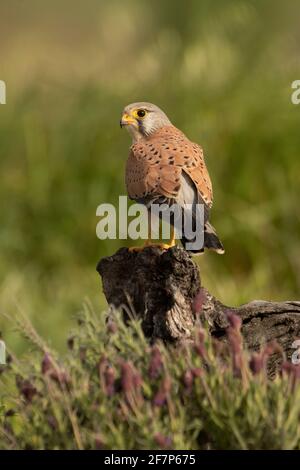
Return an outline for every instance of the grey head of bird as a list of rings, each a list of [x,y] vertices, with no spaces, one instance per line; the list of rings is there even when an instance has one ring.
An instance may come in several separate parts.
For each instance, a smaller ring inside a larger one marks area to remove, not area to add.
[[[123,110],[120,122],[120,127],[126,127],[131,135],[134,143],[141,139],[149,136],[162,127],[167,126],[171,126],[172,124],[166,114],[157,106],[151,103],[143,102],[138,102],[127,105]]]

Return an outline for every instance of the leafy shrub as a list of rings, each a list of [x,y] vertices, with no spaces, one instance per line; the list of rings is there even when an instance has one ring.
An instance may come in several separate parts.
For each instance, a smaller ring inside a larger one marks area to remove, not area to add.
[[[68,340],[69,352],[65,358],[58,357],[39,337],[30,325],[25,322],[21,327],[37,351],[30,354],[28,360],[20,363],[14,359],[1,377],[5,403],[2,415],[0,447],[4,449],[155,449],[160,448],[183,449],[300,449],[300,432],[299,421],[300,405],[299,368],[283,361],[282,373],[271,381],[266,377],[266,362],[277,346],[268,344],[262,352],[251,354],[243,349],[239,318],[231,316],[226,345],[213,339],[200,324],[195,329],[195,342],[167,347],[160,343],[151,345],[144,336],[139,322],[133,319],[126,326],[116,310],[97,316],[91,307],[86,306],[76,330]]]

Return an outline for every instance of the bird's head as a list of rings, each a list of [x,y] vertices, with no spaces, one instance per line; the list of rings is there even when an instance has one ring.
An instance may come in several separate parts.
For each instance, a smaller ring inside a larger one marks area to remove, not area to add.
[[[139,102],[128,105],[124,108],[120,122],[120,127],[126,126],[134,141],[135,142],[145,137],[149,136],[154,132],[164,126],[172,125],[165,113],[157,106],[153,104],[145,102]]]

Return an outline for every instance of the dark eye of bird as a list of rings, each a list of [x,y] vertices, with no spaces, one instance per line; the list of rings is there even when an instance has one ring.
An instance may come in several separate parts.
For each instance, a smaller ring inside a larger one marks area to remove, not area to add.
[[[141,109],[137,111],[138,118],[139,117],[144,117],[146,113],[145,110]]]

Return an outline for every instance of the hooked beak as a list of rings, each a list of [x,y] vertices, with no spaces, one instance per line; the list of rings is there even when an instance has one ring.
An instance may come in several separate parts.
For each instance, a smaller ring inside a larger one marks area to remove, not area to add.
[[[120,127],[122,128],[124,126],[128,125],[132,125],[136,126],[137,125],[136,120],[129,115],[130,114],[124,113],[120,121]]]

